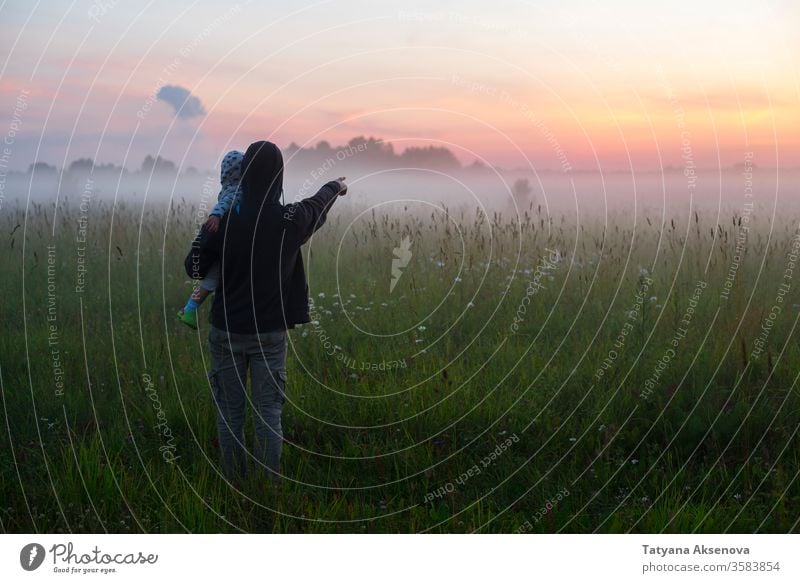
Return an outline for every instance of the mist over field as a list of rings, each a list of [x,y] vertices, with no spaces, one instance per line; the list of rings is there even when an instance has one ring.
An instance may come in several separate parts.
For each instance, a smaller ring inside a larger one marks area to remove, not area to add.
[[[351,194],[343,204],[364,208],[379,204],[382,212],[391,212],[408,203],[471,209],[479,208],[489,215],[497,211],[510,218],[540,204],[547,214],[584,221],[605,220],[606,213],[658,220],[663,216],[686,221],[694,211],[721,215],[740,213],[744,204],[752,203],[762,212],[795,211],[800,203],[800,169],[761,168],[755,165],[717,169],[692,169],[689,175],[680,168],[668,168],[662,171],[562,172],[550,170],[459,167],[450,168],[365,165],[348,160],[310,167],[288,159],[284,180],[284,202],[291,203],[313,195],[324,183],[341,175],[347,176]],[[24,205],[25,201],[71,203],[81,198],[149,205],[182,202],[209,210],[216,201],[219,185],[218,171],[201,171],[193,168],[187,172],[127,172],[100,170],[92,172],[59,172],[52,169],[30,173],[13,172],[5,176],[3,205]]]

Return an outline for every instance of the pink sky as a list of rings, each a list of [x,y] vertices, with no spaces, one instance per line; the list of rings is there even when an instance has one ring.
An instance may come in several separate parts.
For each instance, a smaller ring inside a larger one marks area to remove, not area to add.
[[[184,165],[211,167],[225,150],[267,137],[282,146],[327,140],[335,145],[362,133],[394,141],[399,149],[416,143],[449,146],[465,164],[477,158],[494,164],[546,168],[654,169],[662,165],[682,166],[686,142],[699,166],[734,165],[751,151],[758,166],[795,166],[800,164],[800,120],[796,28],[800,15],[789,3],[677,2],[657,8],[626,1],[561,3],[557,2],[452,2],[431,10],[423,3],[322,2],[286,5],[282,3],[124,3],[111,0],[77,3],[58,0],[40,5],[16,0],[0,8],[7,33],[0,40],[4,57],[0,71],[0,131],[13,133],[8,166],[22,170],[36,158],[60,166],[82,156],[136,168],[147,153],[159,153]],[[180,120],[171,106],[152,97],[162,84],[184,87],[201,101],[206,114]]]

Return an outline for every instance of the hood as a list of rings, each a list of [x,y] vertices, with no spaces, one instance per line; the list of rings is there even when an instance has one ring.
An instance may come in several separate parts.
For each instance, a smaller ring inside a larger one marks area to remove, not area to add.
[[[232,150],[227,153],[223,158],[221,165],[221,170],[220,181],[223,188],[229,187],[238,188],[241,179],[242,173],[244,154],[240,151]]]
[[[251,144],[246,151],[242,162],[243,170],[242,184],[245,202],[257,204],[260,208],[262,204],[280,203],[283,187],[283,160],[281,152],[275,144],[267,141],[259,141]]]

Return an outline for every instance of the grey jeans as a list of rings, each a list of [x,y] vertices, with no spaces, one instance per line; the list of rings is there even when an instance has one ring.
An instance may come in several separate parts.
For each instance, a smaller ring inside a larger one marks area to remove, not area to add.
[[[246,473],[247,461],[244,432],[247,398],[246,385],[248,370],[250,375],[252,398],[250,402],[254,412],[255,439],[254,457],[257,465],[265,470],[272,481],[278,481],[280,474],[280,460],[283,436],[281,420],[282,408],[285,401],[287,332],[280,331],[257,334],[242,334],[230,333],[211,327],[209,338],[211,365],[209,380],[214,401],[217,408],[217,424],[224,474],[230,479],[243,477]]]

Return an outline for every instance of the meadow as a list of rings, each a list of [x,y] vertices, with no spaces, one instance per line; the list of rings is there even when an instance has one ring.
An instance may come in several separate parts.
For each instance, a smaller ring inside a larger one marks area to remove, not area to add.
[[[800,357],[798,270],[798,217],[761,208],[750,212],[619,213],[604,219],[553,215],[533,202],[514,215],[470,209],[396,204],[367,209],[341,205],[305,249],[314,321],[290,331],[288,399],[284,411],[283,484],[276,489],[257,477],[231,485],[220,474],[214,410],[208,383],[206,303],[199,332],[183,327],[173,315],[192,289],[181,265],[197,224],[197,210],[184,203],[139,205],[88,200],[8,205],[0,219],[2,241],[0,368],[3,420],[0,435],[0,528],[4,532],[282,532],[458,533],[797,532],[800,517],[798,364]]]

